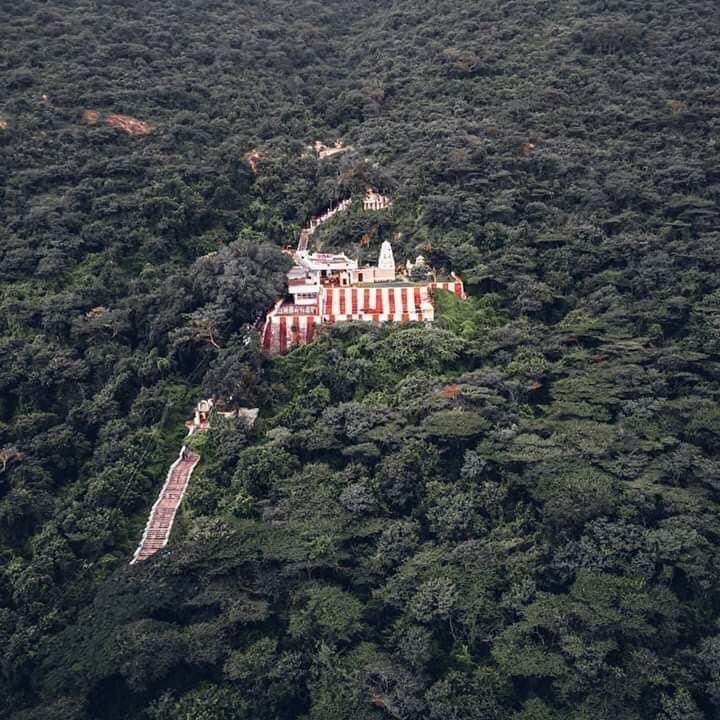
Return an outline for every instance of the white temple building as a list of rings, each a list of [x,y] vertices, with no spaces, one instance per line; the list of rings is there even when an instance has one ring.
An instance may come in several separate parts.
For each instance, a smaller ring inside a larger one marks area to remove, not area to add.
[[[390,207],[391,201],[389,197],[376,192],[371,188],[367,188],[363,201],[363,210],[382,210]]]
[[[349,258],[343,254],[297,252],[294,257],[296,263],[288,273],[288,289],[295,305],[312,305],[316,303],[322,287],[346,287],[371,283],[396,281],[396,267],[391,243],[385,240],[381,247],[377,265],[358,267],[358,262]]]

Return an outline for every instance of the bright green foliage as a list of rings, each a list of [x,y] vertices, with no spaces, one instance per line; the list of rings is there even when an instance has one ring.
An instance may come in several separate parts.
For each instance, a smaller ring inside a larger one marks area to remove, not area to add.
[[[436,324],[441,327],[452,330],[455,334],[467,340],[477,339],[489,329],[503,324],[502,316],[497,309],[499,302],[498,296],[494,294],[488,294],[477,297],[473,296],[463,300],[453,293],[442,290],[435,290],[433,294],[436,316]]]
[[[329,586],[305,586],[295,601],[295,609],[290,611],[289,634],[296,639],[319,640],[331,644],[346,643],[361,631],[363,627],[361,621],[363,606],[357,598],[337,588]]]

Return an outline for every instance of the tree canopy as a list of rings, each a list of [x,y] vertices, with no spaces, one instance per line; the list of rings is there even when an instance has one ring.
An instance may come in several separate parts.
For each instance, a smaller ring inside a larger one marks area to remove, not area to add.
[[[540,2],[284,0],[63,3],[19,0],[1,5],[0,193],[0,714],[13,720],[278,720],[590,720],[717,720],[720,703],[720,409],[720,301],[718,129],[720,52],[717,6],[711,0]],[[463,277],[469,300],[436,292],[436,323],[376,326],[350,323],[319,329],[314,342],[276,359],[261,354],[256,323],[282,293],[290,260],[283,252],[309,217],[369,186],[393,197],[391,209],[367,214],[357,201],[314,234],[312,244],[373,262],[383,241],[390,240],[399,263],[422,254],[428,266]],[[155,498],[185,433],[184,421],[200,396],[261,408],[256,425],[215,417],[167,548],[141,564],[127,565]],[[350,149],[322,160],[308,146],[340,138]]]

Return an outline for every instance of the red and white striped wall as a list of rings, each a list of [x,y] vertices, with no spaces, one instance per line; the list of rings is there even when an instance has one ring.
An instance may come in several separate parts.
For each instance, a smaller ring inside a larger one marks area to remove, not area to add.
[[[262,350],[271,353],[283,353],[292,347],[308,343],[313,340],[315,332],[315,326],[321,322],[321,318],[315,315],[303,314],[272,314],[267,317],[262,336]]]
[[[312,342],[317,325],[335,323],[350,320],[381,323],[390,322],[429,322],[434,320],[434,308],[431,294],[433,289],[438,288],[452,292],[461,298],[465,297],[462,281],[431,283],[425,286],[351,287],[322,287],[319,297],[319,304],[316,314],[308,314],[306,308],[295,310],[294,306],[279,302],[267,316],[262,335],[262,349],[270,353],[283,353],[292,347]]]
[[[460,280],[453,280],[455,281],[443,282],[433,282],[429,284],[432,289],[438,288],[439,289],[446,290],[455,294],[464,300],[465,296],[463,282]]]
[[[321,297],[321,310],[323,321],[330,323],[351,320],[374,322],[390,322],[431,321],[435,317],[428,287],[417,287],[374,287],[370,288],[354,287],[342,287],[324,288]]]

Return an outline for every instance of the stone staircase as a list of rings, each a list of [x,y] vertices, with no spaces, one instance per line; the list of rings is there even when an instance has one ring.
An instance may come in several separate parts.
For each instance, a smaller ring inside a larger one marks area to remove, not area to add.
[[[151,510],[141,541],[132,558],[131,564],[144,560],[159,550],[165,547],[169,539],[176,514],[189,483],[193,471],[200,459],[200,455],[188,449],[184,444],[179,455],[170,468],[165,482],[156,501]]]

